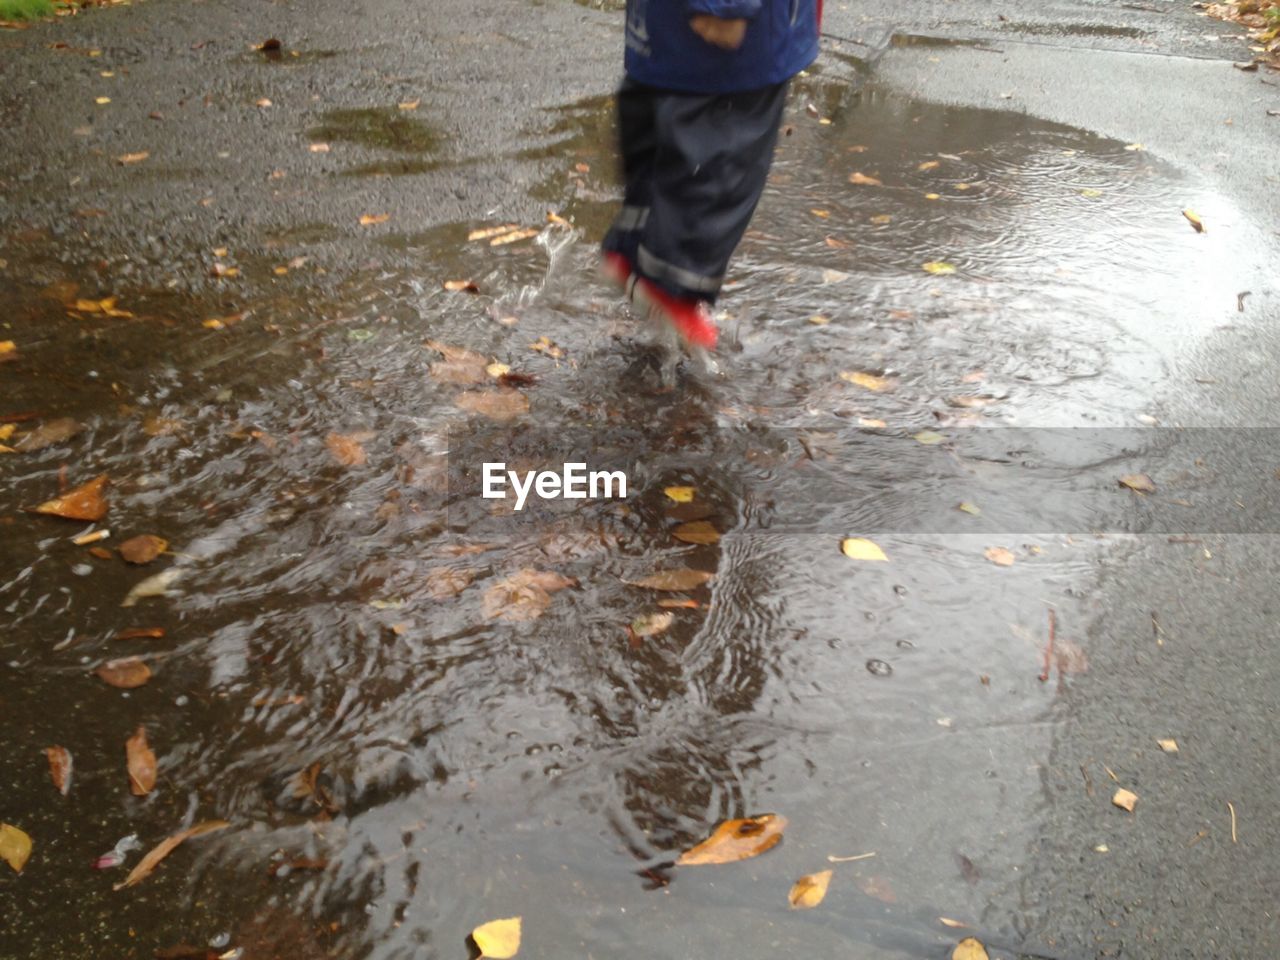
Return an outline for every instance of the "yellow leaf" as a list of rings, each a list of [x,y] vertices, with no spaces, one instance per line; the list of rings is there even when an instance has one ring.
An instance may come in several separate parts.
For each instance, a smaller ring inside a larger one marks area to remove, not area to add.
[[[792,909],[811,909],[821,903],[825,896],[833,874],[832,870],[828,869],[817,873],[803,876],[793,885],[789,894],[789,901]]]
[[[359,221],[360,225],[364,226],[380,224],[386,222],[390,219],[390,214],[379,214],[375,215],[369,214],[365,214],[360,217]]]
[[[498,226],[484,228],[480,228],[470,231],[467,237],[467,241],[472,241],[488,239],[508,233],[518,229],[517,224],[506,224]]]
[[[0,442],[9,440],[16,430],[16,424],[11,423],[9,424],[0,425]],[[0,343],[0,347],[4,346]],[[0,350],[0,354],[4,351]]]
[[[872,176],[866,175],[859,172],[854,172],[848,177],[849,182],[858,185],[883,186],[882,181]]]
[[[1179,751],[1178,745],[1175,739],[1159,739],[1157,742],[1161,749],[1167,753],[1178,753]]]
[[[664,493],[668,498],[677,503],[689,503],[694,499],[696,491],[694,487],[686,486],[672,486],[664,489]]]
[[[522,918],[518,916],[509,918],[490,921],[475,928],[472,932],[472,937],[481,952],[481,957],[496,960],[506,960],[515,956],[520,947]]]
[[[1118,480],[1121,485],[1141,494],[1154,493],[1156,488],[1152,479],[1146,474],[1125,475]]]
[[[954,949],[951,955],[951,960],[989,960],[989,955],[984,945],[975,938],[969,937],[960,941]]]
[[[810,211],[813,216],[823,219],[826,219],[830,217],[830,212],[824,209],[812,208]]]
[[[486,373],[491,377],[495,378],[499,378],[510,372],[510,366],[499,362],[494,362],[487,365],[485,369]]]
[[[933,160],[920,163],[917,168],[920,171],[926,171],[934,169],[940,165],[940,161]]]
[[[925,199],[933,201],[940,199],[940,195],[936,193],[925,193]]]
[[[932,261],[922,264],[922,269],[931,274],[938,275],[948,275],[956,273],[956,269],[955,265],[948,262],[940,261]]]
[[[403,111],[412,111],[417,109],[420,104],[420,99],[416,99],[398,103],[398,108]]]
[[[288,272],[288,267],[284,265],[278,265],[273,268],[273,273],[278,276],[285,276]]]
[[[1002,547],[989,547],[984,552],[984,556],[991,562],[997,565],[1007,567],[1012,566],[1015,561],[1015,557],[1013,553],[1007,549]]]
[[[1185,209],[1181,212],[1197,233],[1205,233],[1206,229],[1202,220],[1195,212],[1189,209]]]
[[[981,515],[981,509],[977,506],[967,501],[959,504],[956,508],[973,516],[977,516]]]
[[[30,836],[20,829],[7,823],[0,823],[0,858],[7,862],[14,871],[20,874],[31,853],[33,844]]]
[[[0,341],[0,356],[6,355],[15,352],[16,348],[15,342],[11,340],[6,340],[4,341]]]
[[[220,330],[225,328],[225,325],[222,320],[215,318],[203,321],[202,326],[207,329]]]
[[[140,162],[146,159],[149,155],[148,150],[139,152],[122,155],[117,158],[117,162],[121,165],[128,165]]]
[[[888,214],[882,214],[869,217],[869,221],[873,224],[882,225],[890,223],[892,220],[892,216]]]
[[[814,315],[808,318],[808,322],[814,325],[823,326],[830,323],[830,318],[824,315]]]
[[[1129,812],[1133,812],[1139,797],[1135,793],[1123,788],[1118,788],[1112,798],[1112,804]]]
[[[1080,191],[1080,195],[1085,198],[1094,199],[1101,197],[1103,195],[1102,191],[1095,188],[1085,188]]]
[[[872,391],[881,392],[896,386],[896,382],[892,379],[861,371],[842,371],[840,375],[841,379]]]
[[[888,558],[882,549],[872,541],[864,538],[844,538],[841,543],[841,550],[844,555],[854,560],[887,562]]]
[[[772,814],[766,814],[751,818],[723,821],[708,839],[683,852],[676,860],[677,865],[702,865],[730,863],[753,857],[765,852],[780,842],[787,822],[784,817]]]
[[[859,425],[865,428],[874,429],[883,429],[887,427],[887,422],[881,419],[875,418],[865,418],[859,417]]]
[[[102,307],[98,301],[86,299],[77,299],[71,308],[79,312],[94,313],[102,312]]]
[[[111,103],[111,98],[103,96],[95,98],[95,103],[99,105],[103,105]]]
[[[946,437],[934,431],[928,430],[923,430],[912,436],[915,440],[923,445],[936,445],[945,441]]]

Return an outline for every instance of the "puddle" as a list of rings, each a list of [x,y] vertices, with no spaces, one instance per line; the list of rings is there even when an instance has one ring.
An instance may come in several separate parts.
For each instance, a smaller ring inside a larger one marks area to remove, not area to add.
[[[1129,425],[1149,407],[1179,353],[1219,321],[1228,274],[1207,251],[1167,202],[1201,189],[1144,152],[1020,114],[933,107],[885,92],[811,88],[829,126],[794,110],[773,177],[724,296],[727,378],[691,374],[673,391],[652,376],[644,333],[594,277],[594,249],[616,197],[606,99],[573,106],[529,158],[559,163],[535,195],[578,225],[500,247],[465,239],[473,223],[396,236],[348,253],[353,264],[378,250],[380,263],[328,276],[292,270],[293,293],[150,300],[121,290],[122,319],[67,308],[102,287],[52,261],[0,279],[24,336],[0,415],[74,416],[85,431],[40,452],[0,460],[11,494],[0,595],[10,627],[0,638],[7,701],[0,736],[30,746],[4,815],[36,837],[42,860],[21,879],[46,908],[13,918],[21,941],[46,954],[72,938],[102,952],[213,942],[304,957],[461,957],[476,923],[523,914],[528,956],[613,956],[641,941],[655,957],[721,956],[727,930],[747,958],[861,951],[892,958],[941,957],[957,938],[937,917],[966,921],[1008,958],[1022,946],[1015,882],[1034,837],[1043,763],[1073,677],[1040,682],[1046,601],[1087,654],[1096,569],[1131,548],[1125,538],[1019,534],[1012,523],[957,535],[907,524],[916,503],[958,504],[965,476],[1016,473],[1031,454],[973,457],[957,439],[963,428]],[[514,515],[448,507],[447,456],[503,454],[514,432],[533,448],[623,449],[635,460],[632,497]],[[167,538],[174,553],[146,570],[90,556],[67,539],[85,527],[17,511],[55,495],[63,465],[71,482],[111,476],[110,546],[141,532]],[[663,868],[721,818],[773,811],[792,822],[778,850],[736,868]],[[497,423],[468,408],[460,386],[429,341],[464,347],[536,380],[519,387],[529,412]],[[147,848],[187,822],[217,816],[233,827],[182,847],[139,889],[120,893],[85,864],[133,831]],[[430,126],[387,110],[334,110],[311,136],[411,154],[436,149]],[[627,625],[659,610],[657,594],[628,583],[676,566],[713,573],[662,634],[636,639]],[[160,788],[146,801],[129,796],[121,743],[142,723],[160,760]],[[840,864],[822,912],[791,913],[785,895],[795,877],[868,852],[876,856]],[[156,676],[136,691],[112,690],[90,674],[103,659],[145,655]],[[55,742],[73,751],[76,781],[66,802],[51,792],[39,748]],[[167,565],[185,570],[171,597],[118,606],[133,584]],[[1115,450],[1075,447],[1069,477],[1108,483]],[[860,563],[841,556],[840,539],[872,530],[889,563]],[[323,222],[270,235],[279,246],[340,240]],[[679,523],[708,519],[722,539],[692,546],[672,537]],[[163,640],[111,640],[131,628],[164,628]],[[479,294],[444,292],[440,278],[473,278]],[[529,589],[528,570],[556,575],[555,590]],[[667,486],[694,487],[692,505],[671,501]],[[1017,561],[1000,568],[985,553],[998,545]],[[840,374],[885,378],[872,390]],[[241,313],[221,330],[203,320]]]

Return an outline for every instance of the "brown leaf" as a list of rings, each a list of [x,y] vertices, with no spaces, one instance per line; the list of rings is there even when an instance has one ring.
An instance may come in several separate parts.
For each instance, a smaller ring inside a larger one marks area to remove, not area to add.
[[[698,601],[688,598],[662,598],[657,601],[658,607],[669,609],[698,609],[700,605]]]
[[[1124,476],[1119,479],[1119,484],[1141,494],[1154,493],[1156,489],[1155,485],[1151,477],[1145,474],[1133,474]]]
[[[337,462],[344,466],[364,466],[367,461],[367,455],[360,441],[361,434],[354,434],[346,435],[330,432],[326,438],[326,445],[330,453]]]
[[[132,689],[143,685],[148,682],[153,674],[144,661],[138,657],[128,657],[109,661],[99,666],[95,671],[96,675],[105,682],[112,686],[125,689]]]
[[[1112,804],[1128,812],[1133,812],[1139,797],[1135,793],[1123,788],[1118,788],[1112,798]]]
[[[693,544],[708,545],[716,543],[720,538],[720,534],[710,522],[705,520],[696,520],[678,525],[671,534],[678,540]]]
[[[500,388],[492,390],[482,390],[466,391],[455,397],[455,404],[463,410],[482,415],[496,421],[507,421],[527,413],[529,409],[529,400],[525,394],[509,388]]]
[[[674,614],[665,611],[645,614],[636,617],[628,627],[629,637],[634,641],[642,638],[659,635],[667,630],[674,621]]]
[[[154,639],[159,639],[165,637],[165,629],[156,627],[154,628],[135,628],[127,629],[117,632],[112,639],[119,640],[126,640],[143,638]]]
[[[848,178],[849,182],[858,185],[883,186],[882,181],[877,178],[863,174],[860,172],[852,172]]]
[[[278,39],[273,37],[265,40],[261,43],[255,46],[253,49],[266,52],[280,51],[282,47],[282,42]]]
[[[162,860],[187,839],[223,829],[230,825],[226,820],[211,820],[202,822],[168,837],[145,855],[142,859],[122,882],[114,885],[113,889],[118,890],[135,885],[148,877]]]
[[[152,535],[143,534],[129,539],[120,544],[118,548],[120,554],[123,559],[131,564],[142,565],[152,562],[158,556],[168,548],[168,542],[162,538]]]
[[[55,787],[63,796],[67,795],[70,787],[72,771],[72,757],[69,751],[61,746],[50,746],[45,751],[49,764],[51,777]]]
[[[1007,567],[1012,566],[1015,561],[1015,556],[1009,549],[1002,547],[989,547],[984,552],[984,556],[991,562],[997,565]]]
[[[556,573],[527,568],[492,585],[485,591],[482,603],[483,615],[488,619],[496,618],[509,622],[526,622],[540,617],[550,606],[552,593],[576,584],[575,580]]]
[[[896,894],[887,879],[879,876],[870,876],[868,877],[859,877],[856,882],[860,890],[867,895],[888,904],[892,904],[897,902]]]
[[[709,838],[680,854],[676,861],[677,865],[698,865],[730,863],[753,857],[763,853],[775,846],[782,838],[787,822],[784,817],[772,814],[765,814],[753,818],[728,820],[721,823]]]
[[[635,581],[623,581],[629,585],[653,590],[672,591],[685,591],[694,589],[713,579],[714,573],[684,568],[675,569],[660,571]]]
[[[788,896],[789,902],[792,909],[810,909],[820,904],[826,895],[833,874],[832,870],[828,869],[817,873],[803,876],[797,880],[791,889]]]
[[[429,595],[435,600],[445,600],[453,598],[459,594],[471,583],[475,576],[475,570],[449,567],[442,567],[428,572],[426,576],[426,585]]]
[[[145,796],[154,788],[156,780],[156,757],[148,744],[145,728],[139,725],[134,735],[126,742],[127,767],[129,776],[131,793],[136,796]]]
[[[107,504],[101,493],[108,482],[108,475],[102,474],[93,480],[68,492],[62,496],[46,502],[34,508],[34,512],[76,520],[97,521],[103,518],[107,511]]]
[[[104,560],[109,560],[114,559],[115,555],[110,549],[99,546],[89,548],[88,553],[96,558]]]

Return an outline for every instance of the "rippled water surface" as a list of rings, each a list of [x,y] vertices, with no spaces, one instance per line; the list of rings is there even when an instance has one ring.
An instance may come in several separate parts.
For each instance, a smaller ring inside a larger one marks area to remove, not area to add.
[[[260,238],[238,261],[249,294],[102,289],[101,277],[47,256],[42,238],[10,235],[5,254],[27,279],[2,281],[22,356],[0,368],[14,438],[52,417],[75,417],[84,431],[41,451],[3,458],[3,741],[21,755],[3,810],[38,841],[18,921],[24,942],[64,956],[142,956],[179,942],[245,945],[249,956],[464,957],[469,929],[492,917],[524,916],[526,957],[939,956],[955,938],[938,916],[969,922],[999,949],[1020,946],[1017,882],[1031,840],[1059,691],[1087,659],[1093,577],[1124,538],[1020,532],[1020,504],[1002,522],[931,528],[919,510],[954,510],[975,477],[1024,469],[1025,459],[968,460],[956,438],[974,426],[1052,428],[1133,425],[1150,415],[1175,358],[1234,310],[1236,292],[1211,260],[1248,254],[1202,243],[1177,211],[1205,200],[1196,184],[1140,149],[1017,114],[939,108],[870,88],[856,94],[813,83],[798,91],[768,193],[730,274],[720,376],[691,365],[664,382],[647,332],[594,277],[593,250],[615,204],[607,101],[570,105],[548,122],[564,139],[523,159],[549,158],[536,194],[571,222],[509,246],[465,239],[477,222],[386,234],[379,260],[335,266],[325,224]],[[505,451],[513,433],[576,451],[626,450],[632,470],[630,498],[497,513],[449,484],[459,458]],[[167,538],[171,552],[144,570],[70,544],[87,526],[20,512],[57,494],[62,471],[69,485],[110,474],[109,546],[140,532]],[[764,812],[788,817],[785,843],[765,857],[732,867],[670,869],[668,861],[724,818]],[[148,847],[183,825],[215,817],[233,826],[180,848],[143,886],[118,893],[88,864],[130,832]],[[627,582],[676,566],[714,573],[659,636],[627,634],[661,596]],[[142,723],[159,758],[159,786],[147,799],[129,796],[122,743]],[[798,915],[786,907],[794,878],[831,866],[837,871],[824,911]],[[144,655],[156,674],[145,687],[120,692],[89,673],[104,659]],[[56,742],[75,756],[74,786],[64,800],[49,787],[42,749]],[[469,359],[449,363],[439,346],[466,348],[536,380],[502,388]],[[164,567],[181,572],[168,597],[119,606],[132,585]],[[841,537],[873,535],[890,562],[861,564],[840,555]],[[1070,652],[1041,683],[1048,607]],[[1117,451],[1073,450],[1071,477],[1088,481]],[[671,537],[677,523],[708,519],[722,538],[691,546]],[[132,318],[67,309],[113,291]],[[160,626],[163,639],[112,640],[118,630]],[[446,279],[474,279],[479,295],[442,291]],[[671,501],[667,486],[694,487],[692,504]],[[1125,500],[1099,507],[1122,529]],[[1009,568],[983,556],[991,546],[1010,551]],[[869,390],[840,373],[884,378]]]

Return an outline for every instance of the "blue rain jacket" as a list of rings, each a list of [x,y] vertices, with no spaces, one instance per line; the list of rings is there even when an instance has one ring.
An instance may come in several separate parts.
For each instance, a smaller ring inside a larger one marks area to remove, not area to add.
[[[819,0],[626,0],[625,69],[628,76],[644,85],[684,92],[706,94],[742,92],[783,82],[808,66],[818,55]],[[750,20],[744,42],[738,50],[725,50],[701,40],[688,23],[697,14]]]

